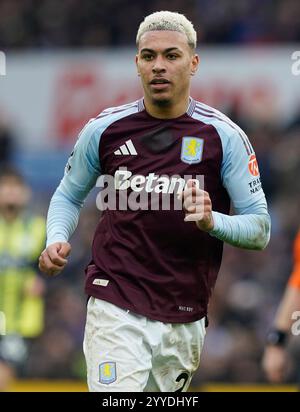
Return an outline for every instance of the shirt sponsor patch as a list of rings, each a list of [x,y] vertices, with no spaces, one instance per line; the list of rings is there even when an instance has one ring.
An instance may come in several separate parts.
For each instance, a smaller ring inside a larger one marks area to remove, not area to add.
[[[116,363],[114,362],[104,362],[99,365],[99,382],[103,384],[110,384],[116,381],[117,377],[116,368]]]
[[[261,181],[259,177],[256,177],[258,178],[252,180],[252,181],[248,183],[249,189],[250,194],[254,194],[258,192],[262,189],[262,186]]]
[[[183,137],[181,151],[181,159],[184,163],[191,164],[200,163],[202,159],[204,140],[200,138],[192,137]]]
[[[92,283],[95,285],[102,286],[106,287],[108,285],[109,281],[110,280],[102,279],[94,279]]]
[[[255,176],[255,177],[259,175],[259,172],[258,163],[255,155],[254,154],[250,156],[248,164],[248,168],[251,175]]]

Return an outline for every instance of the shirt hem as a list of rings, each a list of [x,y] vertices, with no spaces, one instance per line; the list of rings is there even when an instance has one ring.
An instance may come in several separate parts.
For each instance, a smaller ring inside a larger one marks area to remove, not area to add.
[[[207,313],[196,313],[189,317],[178,318],[178,315],[172,316],[163,316],[154,314],[148,311],[141,308],[137,308],[132,305],[128,302],[121,302],[117,299],[111,296],[106,296],[95,292],[94,288],[86,287],[85,290],[86,294],[95,298],[106,301],[126,310],[132,311],[132,312],[145,317],[151,320],[158,321],[165,323],[189,323],[197,321],[207,316]]]

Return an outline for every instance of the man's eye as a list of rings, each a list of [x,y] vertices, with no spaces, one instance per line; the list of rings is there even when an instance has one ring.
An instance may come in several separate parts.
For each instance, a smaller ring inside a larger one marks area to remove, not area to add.
[[[149,61],[153,59],[153,56],[149,54],[145,54],[147,55],[143,55],[142,58],[147,61]]]
[[[168,54],[167,56],[169,60],[175,60],[177,57],[177,55],[175,54]]]

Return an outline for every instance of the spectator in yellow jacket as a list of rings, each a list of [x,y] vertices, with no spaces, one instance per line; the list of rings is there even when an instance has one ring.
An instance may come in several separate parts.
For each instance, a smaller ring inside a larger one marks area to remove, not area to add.
[[[37,259],[44,246],[45,238],[45,222],[44,218],[30,214],[27,208],[31,195],[31,191],[21,175],[11,168],[0,171],[0,390],[5,390],[9,379],[13,376],[13,371],[20,371],[24,366],[28,357],[31,341],[43,331],[43,317],[44,313],[43,302],[43,296],[44,285],[42,279],[38,276],[37,265]]]

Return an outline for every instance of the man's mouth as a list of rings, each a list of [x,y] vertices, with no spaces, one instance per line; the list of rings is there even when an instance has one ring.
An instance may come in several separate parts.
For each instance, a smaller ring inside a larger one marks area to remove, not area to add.
[[[153,79],[150,83],[152,85],[163,84],[167,84],[171,83],[166,79],[162,78],[155,78],[157,79]]]
[[[170,83],[167,79],[161,78],[156,78],[151,81],[150,84],[153,90],[159,91],[163,91],[169,87]]]

